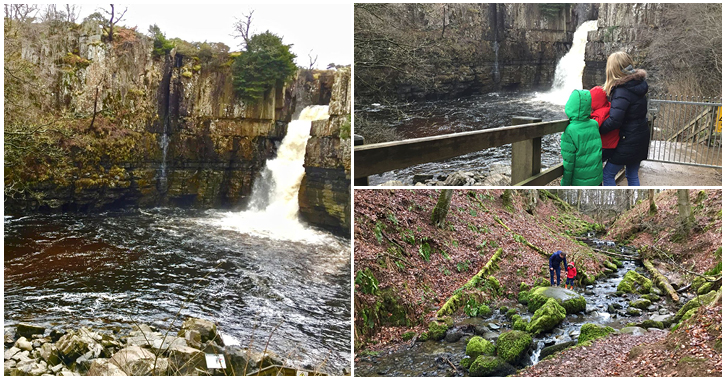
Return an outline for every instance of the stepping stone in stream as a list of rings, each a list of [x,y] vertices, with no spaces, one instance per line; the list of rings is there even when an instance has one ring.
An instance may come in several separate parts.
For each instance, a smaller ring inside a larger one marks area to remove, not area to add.
[[[489,323],[488,326],[491,330],[499,330],[500,328],[500,326],[496,324],[492,323]]]

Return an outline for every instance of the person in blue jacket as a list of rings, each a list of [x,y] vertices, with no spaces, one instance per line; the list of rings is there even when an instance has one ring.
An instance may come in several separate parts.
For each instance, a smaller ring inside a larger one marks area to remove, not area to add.
[[[554,272],[556,272],[556,285],[560,287],[560,273],[561,269],[560,265],[563,260],[564,268],[567,268],[566,253],[559,250],[552,254],[549,259],[549,267],[551,280],[551,286],[554,286]]]

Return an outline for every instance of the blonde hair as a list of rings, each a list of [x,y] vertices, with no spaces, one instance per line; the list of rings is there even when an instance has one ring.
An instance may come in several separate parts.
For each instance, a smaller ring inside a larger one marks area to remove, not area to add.
[[[607,60],[605,72],[606,76],[606,80],[603,88],[607,95],[611,96],[611,91],[616,81],[628,75],[624,70],[627,66],[634,65],[633,61],[630,55],[622,51],[611,53]]]

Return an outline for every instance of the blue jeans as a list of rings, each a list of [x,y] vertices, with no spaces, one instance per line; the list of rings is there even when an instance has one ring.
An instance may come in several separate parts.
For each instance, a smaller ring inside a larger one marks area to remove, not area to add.
[[[618,172],[625,166],[625,174],[627,181],[628,186],[640,186],[638,175],[638,171],[640,167],[640,161],[635,164],[627,165],[620,165],[614,164],[609,160],[603,168],[603,186],[616,186],[615,177]]]
[[[564,283],[567,285],[569,285],[573,286],[574,284],[574,278],[567,278],[566,282]]]
[[[556,265],[558,266],[554,267],[554,270],[550,270],[550,275],[551,279],[550,281],[552,286],[554,286],[554,272],[556,272],[556,285],[559,286],[560,284],[560,270],[561,270],[560,266]]]

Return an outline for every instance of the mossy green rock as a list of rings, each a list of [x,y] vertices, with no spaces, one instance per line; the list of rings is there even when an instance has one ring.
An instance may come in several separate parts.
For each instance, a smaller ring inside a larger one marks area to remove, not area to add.
[[[470,365],[469,375],[473,377],[492,376],[505,376],[515,372],[514,368],[500,357],[486,356],[481,355]]]
[[[415,332],[413,331],[408,331],[404,333],[403,332],[402,336],[401,336],[404,341],[407,341],[411,339],[415,336]]]
[[[518,363],[522,359],[529,348],[533,343],[533,339],[531,335],[525,332],[519,331],[510,331],[500,335],[496,343],[497,356],[509,363],[514,364]]]
[[[580,330],[580,334],[578,340],[579,344],[580,344],[596,339],[608,336],[608,335],[616,330],[608,326],[604,326],[597,324],[587,323],[582,326]]]
[[[716,283],[717,282],[708,282],[698,288],[697,289],[697,294],[700,295],[706,294],[715,289]]]
[[[650,306],[651,305],[651,301],[647,299],[641,298],[643,299],[638,299],[630,302],[630,306],[634,308],[642,309],[643,310]]]
[[[509,308],[506,306],[502,306],[499,308],[499,312],[502,314],[505,314],[508,310]]]
[[[443,339],[449,327],[447,324],[443,323],[441,324],[434,321],[429,323],[428,338],[430,340],[437,341]]]
[[[486,281],[489,286],[493,289],[497,291],[500,290],[501,287],[499,281],[493,276],[489,276]]]
[[[529,301],[530,293],[529,291],[525,290],[521,291],[520,291],[518,295],[518,302],[524,305],[527,305]]]
[[[546,303],[549,299],[553,299],[565,309],[567,314],[571,314],[586,310],[586,301],[583,296],[580,295],[574,291],[556,287],[540,287],[531,291],[528,303],[528,308],[529,312],[534,312]]]
[[[471,365],[473,361],[470,357],[463,357],[460,362],[460,366],[466,368],[466,369],[470,368]]]
[[[466,348],[466,353],[473,361],[481,355],[489,355],[493,356],[495,353],[495,345],[489,341],[479,336],[474,336],[468,341]]]
[[[513,309],[509,309],[506,313],[506,317],[510,319],[511,318],[515,315],[518,314],[518,310],[511,308]]]
[[[642,275],[632,270],[631,270],[626,273],[624,277],[618,285],[617,290],[627,293],[632,293],[647,294],[651,292],[652,286],[652,281],[648,279]]]
[[[488,305],[484,304],[483,304],[479,306],[478,311],[478,316],[481,317],[486,317],[492,315],[492,313],[493,313]]]
[[[528,326],[526,331],[535,335],[544,332],[550,331],[565,319],[566,315],[566,309],[559,304],[555,298],[549,298],[545,304],[536,310]]]
[[[678,321],[682,320],[683,316],[689,311],[697,308],[701,305],[706,305],[712,302],[715,298],[718,292],[714,290],[706,294],[698,296],[689,301],[682,306],[675,315],[674,320]]]
[[[528,330],[529,322],[521,317],[521,316],[517,314],[512,317],[513,324],[512,327],[513,330],[526,331]]]
[[[646,329],[649,328],[653,328],[664,329],[664,325],[663,322],[659,321],[650,320],[646,320],[638,324],[638,326]]]
[[[644,299],[654,302],[660,301],[661,297],[653,293],[651,294],[646,294],[641,296],[642,299]]]
[[[530,286],[524,282],[521,282],[520,285],[520,292],[525,291],[526,291],[530,290]]]

